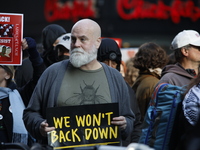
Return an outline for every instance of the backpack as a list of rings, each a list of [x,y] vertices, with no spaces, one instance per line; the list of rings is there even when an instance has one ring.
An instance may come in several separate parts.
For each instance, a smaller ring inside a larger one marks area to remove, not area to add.
[[[181,110],[182,95],[185,91],[185,86],[183,87],[178,86],[166,83],[160,83],[155,89],[153,93],[151,98],[149,107],[147,110],[142,127],[142,132],[140,137],[139,142],[150,146],[151,147],[155,148],[155,150],[173,150],[170,146],[170,141],[175,142],[175,144],[177,144],[175,136],[172,136],[172,131],[176,131],[175,125],[175,121],[178,120],[178,115]]]

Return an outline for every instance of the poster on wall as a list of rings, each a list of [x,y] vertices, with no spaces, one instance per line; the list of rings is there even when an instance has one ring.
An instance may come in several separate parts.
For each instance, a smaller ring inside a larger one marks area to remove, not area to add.
[[[73,106],[69,106],[57,107],[47,108],[47,122],[51,128],[52,125],[56,129],[48,134],[48,144],[57,149],[72,149],[82,147],[88,147],[98,145],[114,145],[119,146],[120,142],[120,136],[119,127],[111,124],[112,117],[119,117],[119,108],[118,103],[109,103],[105,104],[95,104],[87,105]]]
[[[122,54],[122,61],[126,62],[135,56],[135,55],[138,51],[138,47],[132,47],[128,48],[122,48],[120,49]]]
[[[0,64],[3,65],[21,65],[22,59],[22,51],[21,44],[23,36],[23,14],[11,13],[0,13]]]

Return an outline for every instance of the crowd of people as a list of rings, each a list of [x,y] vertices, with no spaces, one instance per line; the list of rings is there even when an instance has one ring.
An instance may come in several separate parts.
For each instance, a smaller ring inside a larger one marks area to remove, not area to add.
[[[122,56],[120,48],[115,40],[108,38],[102,38],[100,25],[96,22],[90,19],[81,19],[75,23],[69,33],[62,27],[56,24],[51,24],[45,27],[42,32],[42,41],[43,51],[39,53],[36,46],[36,42],[31,37],[25,37],[22,43],[22,49],[28,51],[29,57],[24,59],[22,65],[14,68],[13,66],[0,65],[0,141],[6,143],[23,143],[33,148],[34,144],[48,145],[48,133],[56,129],[54,126],[50,126],[47,120],[47,115],[46,108],[55,107],[83,105],[111,103],[118,103],[119,107],[119,116],[111,118],[111,124],[119,127],[120,131],[120,146],[127,146],[132,143],[138,143],[143,126],[144,117],[149,106],[152,94],[156,86],[160,83],[168,83],[179,86],[186,86],[187,89],[183,96],[182,110],[179,118],[180,130],[176,149],[192,149],[192,140],[200,140],[200,133],[198,127],[200,120],[200,76],[199,72],[200,62],[200,36],[198,32],[193,30],[185,30],[178,33],[171,42],[171,48],[172,52],[169,56],[164,49],[156,43],[148,42],[141,44],[135,56],[126,63],[122,62]],[[95,90],[92,94],[81,88],[81,94],[80,98],[73,98],[79,93],[81,85],[90,85],[90,88]],[[94,83],[98,88],[94,88]],[[197,147],[200,145],[196,142]]]

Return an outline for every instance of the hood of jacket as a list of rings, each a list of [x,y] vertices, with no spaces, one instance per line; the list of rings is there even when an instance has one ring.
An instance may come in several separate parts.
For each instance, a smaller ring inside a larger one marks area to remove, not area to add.
[[[193,78],[193,76],[188,73],[179,63],[175,63],[177,64],[167,65],[163,68],[161,76],[163,76],[167,73],[173,73],[183,76],[191,78]]]
[[[47,66],[51,65],[51,64],[56,62],[57,53],[56,52],[54,49],[53,44],[56,40],[59,37],[64,34],[66,34],[66,30],[61,26],[56,24],[51,24],[47,26],[42,30],[42,42],[44,50],[43,54],[42,58],[43,56],[44,61]]]

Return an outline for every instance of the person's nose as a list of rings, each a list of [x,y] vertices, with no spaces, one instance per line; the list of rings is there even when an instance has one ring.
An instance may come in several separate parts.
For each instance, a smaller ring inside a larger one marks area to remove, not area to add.
[[[76,40],[74,43],[74,47],[80,47],[81,43],[80,40]]]

